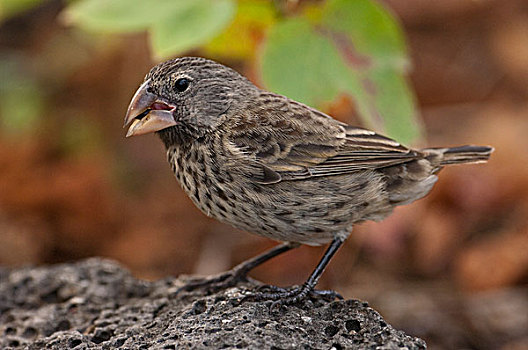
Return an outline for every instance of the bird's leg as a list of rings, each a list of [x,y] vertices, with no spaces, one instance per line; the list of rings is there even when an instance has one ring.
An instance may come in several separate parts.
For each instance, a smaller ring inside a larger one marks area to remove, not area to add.
[[[269,300],[274,301],[271,307],[272,309],[277,306],[297,303],[310,295],[321,296],[333,299],[337,298],[342,299],[342,296],[336,292],[327,290],[315,290],[314,288],[329,262],[344,242],[344,239],[340,237],[336,237],[331,243],[324,254],[322,258],[314,270],[305,283],[301,286],[290,289],[275,288],[271,287],[272,291],[267,293],[260,292],[250,295],[245,298],[247,300],[260,301]]]
[[[206,288],[208,291],[213,292],[231,287],[242,281],[247,281],[247,276],[248,272],[263,263],[281,254],[299,246],[301,244],[290,242],[286,242],[270,249],[259,255],[245,261],[237,265],[230,270],[215,276],[207,278],[199,278],[192,280],[178,289],[176,293],[183,291],[191,291],[200,288]]]

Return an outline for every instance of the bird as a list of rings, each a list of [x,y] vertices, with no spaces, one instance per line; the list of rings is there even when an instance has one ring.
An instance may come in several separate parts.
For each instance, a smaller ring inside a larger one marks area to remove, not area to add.
[[[396,206],[408,204],[427,195],[437,180],[439,171],[445,166],[453,164],[487,162],[493,147],[472,145],[417,149],[409,148],[390,138],[361,127],[351,126],[313,108],[282,95],[261,89],[235,70],[214,61],[199,57],[180,57],[160,63],[150,70],[133,96],[125,116],[126,137],[156,133],[165,146],[170,167],[183,189],[197,207],[208,216],[243,230],[281,242],[271,249],[216,276],[191,281],[182,288],[188,291],[198,288],[225,289],[247,279],[250,270],[276,256],[301,245],[319,246],[329,244],[320,261],[303,285],[284,288],[270,286],[269,290],[252,293],[253,300],[267,300],[282,304],[298,303],[312,295],[339,297],[338,292],[315,290],[318,281],[330,261],[349,235],[353,226],[367,220],[380,221],[389,215]]]

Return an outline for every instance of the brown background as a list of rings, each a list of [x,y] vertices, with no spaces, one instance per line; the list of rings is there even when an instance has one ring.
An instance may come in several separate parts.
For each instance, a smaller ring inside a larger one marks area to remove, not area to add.
[[[489,164],[454,167],[443,170],[437,185],[428,197],[398,210],[383,223],[367,223],[357,227],[322,279],[319,287],[338,289],[344,296],[366,299],[394,325],[427,340],[431,348],[524,349],[528,347],[528,300],[527,296],[528,244],[528,2],[521,0],[450,0],[434,1],[412,0],[385,0],[403,22],[413,63],[410,79],[416,92],[427,136],[420,145],[439,146],[471,143],[493,145],[496,149]],[[16,62],[26,76],[38,82],[45,98],[41,118],[25,131],[9,132],[0,129],[0,265],[16,266],[70,261],[92,256],[106,256],[122,262],[138,276],[151,279],[183,273],[210,273],[222,271],[276,243],[239,231],[204,217],[184,194],[167,166],[162,145],[153,135],[125,140],[122,125],[126,105],[151,65],[145,34],[97,38],[61,25],[57,18],[62,8],[61,1],[51,1],[27,13],[3,22],[0,31],[0,58],[5,62]],[[252,276],[280,286],[303,282],[322,254],[322,248],[302,247],[257,269]],[[348,122],[349,105],[339,100],[326,111]],[[251,63],[225,61],[258,82],[258,75]]]

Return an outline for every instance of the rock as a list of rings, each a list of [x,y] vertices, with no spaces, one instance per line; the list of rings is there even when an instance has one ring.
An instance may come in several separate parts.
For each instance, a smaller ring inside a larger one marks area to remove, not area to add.
[[[200,291],[175,295],[175,291],[183,283],[182,279],[168,279],[151,282],[136,279],[116,262],[95,258],[76,263],[34,268],[0,269],[0,349],[32,349],[190,349],[211,348],[298,349],[426,349],[425,342],[396,330],[386,323],[381,316],[366,303],[357,300],[335,301],[331,302],[320,299],[309,300],[300,305],[284,306],[270,312],[270,303],[240,302],[241,296],[259,286],[255,281],[206,296]]]

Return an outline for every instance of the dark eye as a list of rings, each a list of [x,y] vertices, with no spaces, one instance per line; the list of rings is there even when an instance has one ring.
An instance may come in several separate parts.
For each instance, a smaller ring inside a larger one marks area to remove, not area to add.
[[[191,82],[187,79],[185,78],[181,78],[177,80],[175,84],[175,89],[180,92],[181,92],[185,91],[188,87],[190,83]]]

